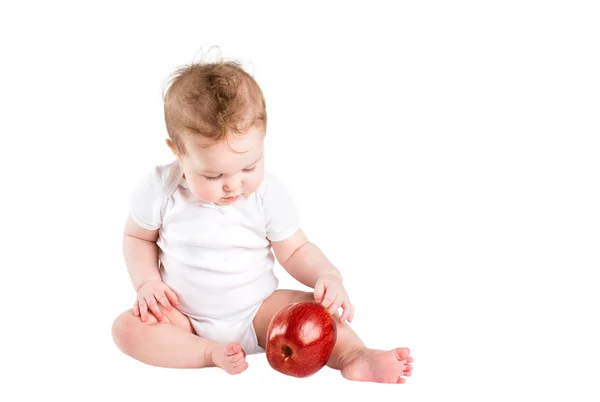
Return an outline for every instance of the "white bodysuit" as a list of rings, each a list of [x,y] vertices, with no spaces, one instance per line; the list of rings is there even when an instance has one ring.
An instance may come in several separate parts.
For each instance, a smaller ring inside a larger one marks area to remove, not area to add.
[[[240,198],[232,205],[222,206],[201,201],[189,191],[178,161],[169,164],[156,166],[134,191],[131,199],[130,214],[137,224],[148,230],[159,230],[159,257],[162,280],[177,294],[180,303],[178,309],[188,316],[197,334],[202,337],[220,342],[240,342],[248,355],[265,351],[258,344],[252,321],[263,300],[275,291],[279,283],[273,272],[274,258],[269,242],[287,239],[299,229],[298,217],[290,195],[275,176],[267,172],[259,188],[249,196]]]

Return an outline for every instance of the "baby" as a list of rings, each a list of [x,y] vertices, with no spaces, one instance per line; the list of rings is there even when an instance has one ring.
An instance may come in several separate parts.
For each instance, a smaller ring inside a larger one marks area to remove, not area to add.
[[[123,239],[125,262],[137,295],[134,305],[115,319],[112,329],[114,342],[122,352],[144,363],[161,367],[182,368],[219,367],[231,374],[239,374],[247,369],[246,355],[265,352],[267,328],[273,315],[286,304],[313,299],[327,308],[336,319],[339,336],[327,366],[339,370],[345,379],[389,383],[404,383],[411,374],[413,360],[407,347],[387,351],[368,349],[350,326],[354,312],[340,273],[315,244],[309,241],[299,226],[297,214],[291,197],[277,177],[265,170],[264,142],[267,125],[265,101],[258,83],[235,61],[211,62],[194,63],[176,70],[164,98],[164,110],[168,138],[166,142],[174,155],[173,162],[155,167],[133,191]],[[279,282],[273,272],[274,259],[296,280],[313,289],[314,293],[278,288]]]

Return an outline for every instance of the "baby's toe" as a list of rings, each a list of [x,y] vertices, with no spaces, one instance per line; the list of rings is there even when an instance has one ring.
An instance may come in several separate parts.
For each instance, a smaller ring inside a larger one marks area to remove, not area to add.
[[[235,365],[233,366],[234,374],[239,374],[245,371],[248,367],[248,363],[244,361],[244,362],[239,365],[235,366]]]
[[[395,350],[396,356],[398,360],[406,360],[409,358],[410,354],[410,350],[407,348],[398,348],[396,349]]]
[[[244,359],[245,355],[243,352],[238,352],[238,353],[231,355],[227,356],[228,361],[232,363],[234,363],[240,361]]]
[[[413,366],[409,364],[405,364],[404,367],[404,372],[408,372],[412,371],[413,367]]]
[[[243,367],[241,366],[247,365],[247,361],[246,363],[245,359],[241,359],[237,361],[231,363],[233,367],[238,368]]]
[[[228,356],[234,355],[242,351],[242,348],[240,344],[238,343],[231,343],[225,346],[225,354]]]

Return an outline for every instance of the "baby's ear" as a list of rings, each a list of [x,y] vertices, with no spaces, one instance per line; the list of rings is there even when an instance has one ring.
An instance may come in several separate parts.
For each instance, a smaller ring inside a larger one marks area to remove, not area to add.
[[[167,138],[165,141],[167,145],[171,150],[175,156],[179,159],[179,155],[176,148],[173,143],[171,139]]]

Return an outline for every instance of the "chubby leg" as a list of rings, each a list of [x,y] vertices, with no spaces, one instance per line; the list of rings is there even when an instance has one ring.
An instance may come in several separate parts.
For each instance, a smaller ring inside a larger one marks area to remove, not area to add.
[[[329,367],[340,370],[344,378],[351,380],[390,383],[404,383],[406,377],[411,375],[413,359],[408,348],[399,348],[387,351],[367,348],[363,342],[347,323],[341,323],[336,319],[338,332],[337,341],[331,357],[328,362]],[[314,293],[291,290],[277,290],[263,302],[254,320],[254,327],[257,334],[259,344],[264,348],[266,344],[266,334],[271,319],[278,310],[287,304],[305,300],[314,300]],[[337,312],[335,317],[339,318]]]
[[[239,343],[222,344],[197,336],[189,320],[185,315],[175,308],[167,310],[159,306],[163,318],[160,322],[150,313],[146,322],[142,322],[139,316],[135,316],[131,310],[127,310],[117,317],[112,326],[112,334],[114,342],[122,352],[137,360],[153,366],[172,368],[188,368],[219,367],[231,374],[238,374],[244,371],[248,366],[245,360],[245,353]]]

